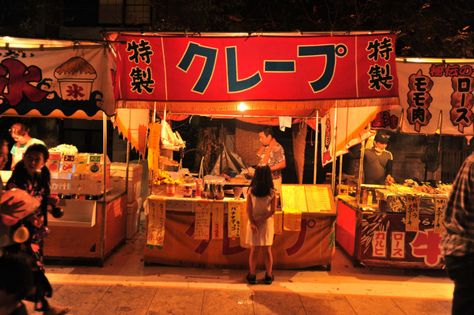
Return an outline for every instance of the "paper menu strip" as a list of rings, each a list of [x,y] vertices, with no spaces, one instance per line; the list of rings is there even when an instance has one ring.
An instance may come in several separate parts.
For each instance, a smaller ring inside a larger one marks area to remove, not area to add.
[[[194,240],[209,240],[210,236],[211,215],[210,217],[212,204],[211,202],[205,202],[201,201],[195,203],[194,208],[195,213],[195,217]]]
[[[212,215],[212,239],[223,239],[224,233],[224,203],[222,202],[214,202],[211,209]]]
[[[228,205],[228,238],[236,238],[240,236],[241,231],[242,213],[241,211],[246,211],[245,208],[245,203],[234,201],[229,201],[227,207]]]
[[[148,205],[148,214],[147,237],[147,245],[162,247],[164,245],[165,229],[166,212],[165,205],[165,200],[149,200]]]

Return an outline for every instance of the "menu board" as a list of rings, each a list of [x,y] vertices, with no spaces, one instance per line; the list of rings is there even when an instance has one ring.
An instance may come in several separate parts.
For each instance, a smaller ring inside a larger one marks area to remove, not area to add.
[[[282,187],[282,208],[284,212],[293,212],[298,211],[304,213],[320,213],[335,214],[335,207],[332,192],[330,185],[304,185],[284,184]]]

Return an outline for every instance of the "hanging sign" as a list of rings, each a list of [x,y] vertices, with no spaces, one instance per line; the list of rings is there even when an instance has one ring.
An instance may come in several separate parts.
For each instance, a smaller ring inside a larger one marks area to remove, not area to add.
[[[160,248],[164,246],[165,228],[166,215],[165,200],[163,199],[148,199],[148,213],[147,236],[147,246],[156,246]]]
[[[434,63],[413,63],[397,62],[398,75],[400,82],[400,102],[404,110],[404,115],[402,127],[403,132],[411,133],[434,134],[439,127],[441,134],[464,135],[474,135],[473,110],[474,100],[473,96],[474,86],[474,59],[467,60],[462,63],[456,63],[446,60]]]
[[[241,223],[241,213],[242,209],[245,204],[245,203],[234,201],[229,201],[228,204],[228,238],[235,238],[240,237]]]
[[[122,82],[116,85],[121,100],[193,102],[204,101],[222,102],[254,100],[265,100],[288,101],[396,97],[398,88],[395,66],[395,35],[387,33],[372,35],[294,36],[205,36],[161,36],[134,34],[119,34],[115,46],[118,56],[118,77]]]
[[[214,202],[211,209],[212,219],[212,239],[223,239],[224,235],[224,202]]]
[[[194,204],[195,217],[194,238],[196,240],[209,240],[210,236],[209,232],[211,223],[211,215],[210,217],[212,204],[211,202],[199,201]]]
[[[112,79],[113,67],[113,60],[109,50],[101,46],[81,46],[76,48],[71,47],[48,49],[18,49],[14,48],[0,49],[0,115],[8,110],[13,110],[20,115],[24,115],[33,110],[37,111],[42,115],[46,116],[57,110],[61,111],[64,116],[70,116],[78,111],[82,111],[88,116],[92,117],[101,109],[108,115],[113,115],[115,107],[115,102]]]

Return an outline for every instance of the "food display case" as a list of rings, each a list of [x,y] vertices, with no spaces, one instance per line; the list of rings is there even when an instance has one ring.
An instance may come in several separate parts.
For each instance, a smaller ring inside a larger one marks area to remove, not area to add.
[[[106,166],[104,170],[104,155],[95,153],[79,153],[75,150],[71,151],[54,148],[50,150],[50,158],[47,163],[51,173],[51,193],[60,197],[59,206],[64,209],[64,216],[58,219],[49,215],[47,220],[52,233],[45,239],[44,253],[46,261],[58,261],[87,262],[101,265],[113,250],[125,240],[126,228],[126,204],[125,187],[112,187],[110,179],[110,161],[106,156]],[[104,172],[107,179],[104,186]]]
[[[401,268],[428,268],[437,269],[443,267],[441,256],[440,243],[443,226],[444,209],[451,186],[447,185],[440,185],[433,187],[426,185],[418,185],[409,181],[404,185],[377,186],[370,185],[362,186],[359,196],[359,204],[356,197],[345,195],[338,195],[338,214],[336,232],[336,240],[343,250],[353,259],[354,263],[370,266],[387,266]]]

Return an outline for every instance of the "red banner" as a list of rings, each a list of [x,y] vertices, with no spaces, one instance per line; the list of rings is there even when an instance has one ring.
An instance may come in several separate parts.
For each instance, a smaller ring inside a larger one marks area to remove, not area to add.
[[[192,37],[176,36],[120,35],[115,46],[118,56],[118,77],[121,83],[117,85],[117,97],[122,100],[159,101],[268,101],[275,100],[282,101],[398,97],[398,87],[395,64],[395,35],[389,34],[371,35],[299,36],[208,36]]]

